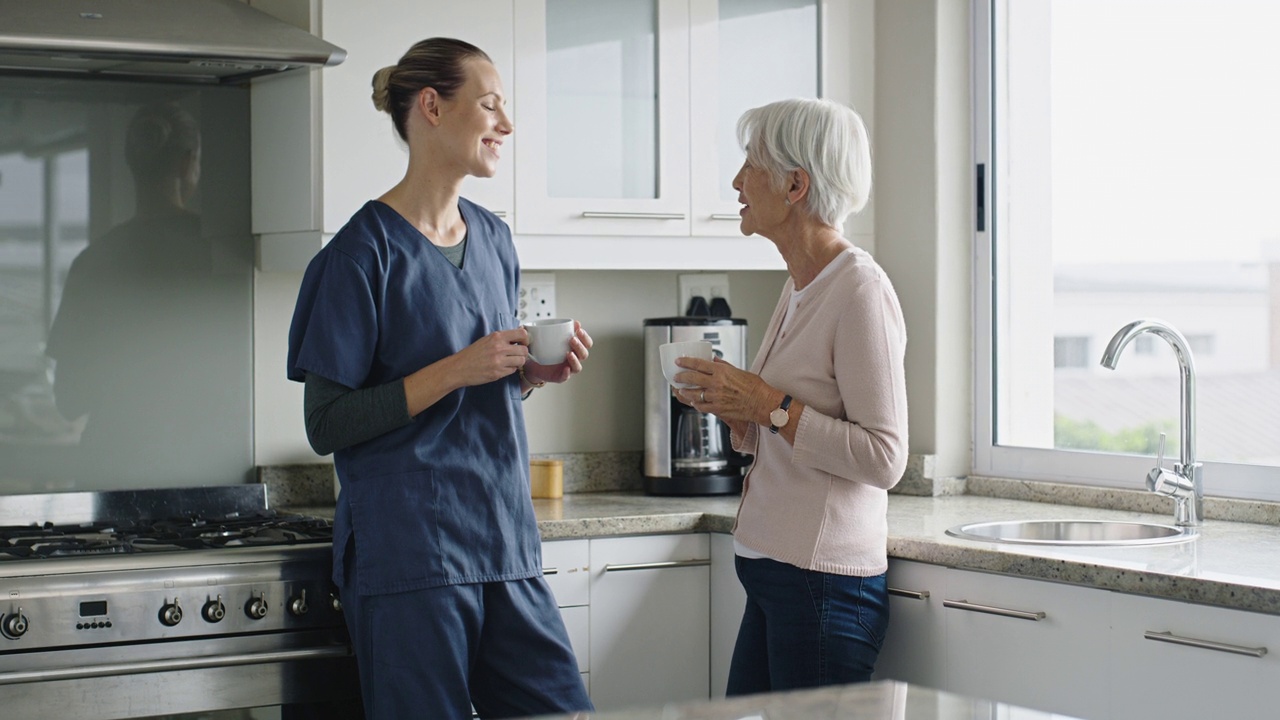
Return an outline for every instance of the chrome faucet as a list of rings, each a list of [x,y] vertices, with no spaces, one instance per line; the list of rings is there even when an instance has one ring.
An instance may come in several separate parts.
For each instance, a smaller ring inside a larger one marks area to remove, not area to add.
[[[1203,498],[1202,465],[1195,461],[1195,374],[1193,358],[1185,337],[1176,329],[1161,321],[1153,319],[1140,319],[1125,325],[1112,337],[1100,361],[1104,367],[1114,370],[1122,351],[1133,338],[1145,332],[1151,333],[1165,340],[1173,349],[1179,364],[1181,379],[1180,408],[1180,460],[1171,470],[1163,467],[1165,436],[1161,434],[1156,467],[1149,471],[1146,480],[1147,490],[1175,499],[1175,525],[1193,527],[1201,525],[1203,518]]]

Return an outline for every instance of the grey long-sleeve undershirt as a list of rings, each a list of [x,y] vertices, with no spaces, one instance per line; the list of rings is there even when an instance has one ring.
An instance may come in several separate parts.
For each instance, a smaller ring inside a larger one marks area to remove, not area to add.
[[[324,455],[374,438],[412,422],[402,381],[398,380],[370,388],[354,389],[312,373],[305,375],[304,398],[305,425],[309,442],[315,452]]]

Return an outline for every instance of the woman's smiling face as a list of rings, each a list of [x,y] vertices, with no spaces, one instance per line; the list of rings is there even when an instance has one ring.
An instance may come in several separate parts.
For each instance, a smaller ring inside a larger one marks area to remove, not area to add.
[[[500,76],[493,64],[481,59],[472,59],[466,63],[466,80],[452,98],[442,103],[442,125],[450,137],[448,144],[457,155],[456,160],[467,174],[479,177],[492,177],[496,172],[504,139],[513,132],[514,126],[505,110],[505,97]]]

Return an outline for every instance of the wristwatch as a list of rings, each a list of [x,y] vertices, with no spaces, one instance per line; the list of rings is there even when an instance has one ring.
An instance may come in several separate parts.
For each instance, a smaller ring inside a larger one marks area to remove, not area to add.
[[[774,434],[778,433],[780,428],[786,425],[789,420],[789,415],[788,410],[793,398],[789,395],[785,395],[779,406],[779,407],[770,412],[769,418],[770,422],[770,432]]]

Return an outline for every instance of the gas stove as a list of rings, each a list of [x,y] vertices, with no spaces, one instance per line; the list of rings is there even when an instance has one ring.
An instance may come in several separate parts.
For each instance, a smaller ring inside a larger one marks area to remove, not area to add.
[[[340,604],[330,581],[332,530],[329,520],[268,510],[264,487],[248,485],[194,490],[81,493],[0,497],[0,704],[22,716],[116,718],[307,702],[327,702],[358,697],[358,685]],[[12,522],[22,514],[33,520],[28,525]]]

